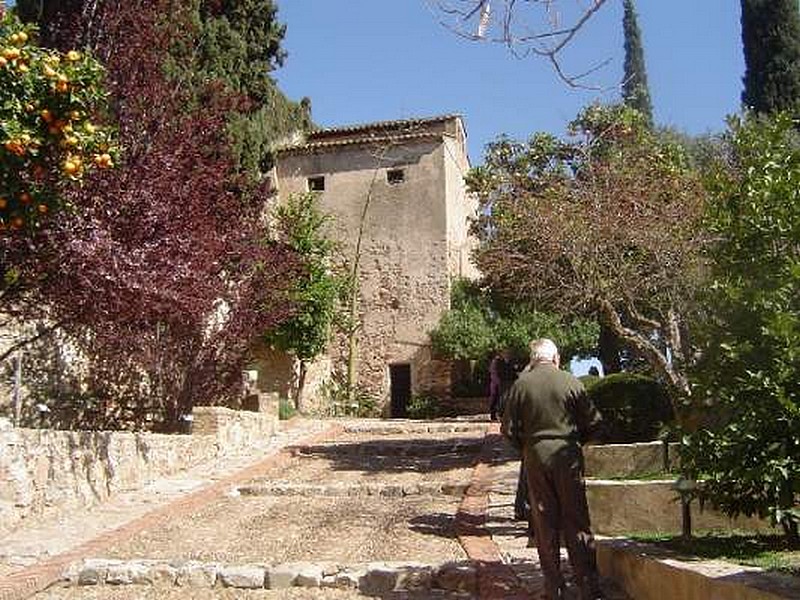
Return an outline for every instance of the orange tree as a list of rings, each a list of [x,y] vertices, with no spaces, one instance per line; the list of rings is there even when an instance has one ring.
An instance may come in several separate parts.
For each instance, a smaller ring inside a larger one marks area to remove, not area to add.
[[[93,120],[105,104],[106,97],[101,84],[104,72],[102,66],[90,56],[75,50],[60,52],[35,45],[36,27],[24,25],[9,11],[0,17],[0,232],[24,231],[34,227],[47,215],[60,206],[59,186],[62,182],[77,181],[90,169],[112,167],[114,160],[110,129],[97,125]]]

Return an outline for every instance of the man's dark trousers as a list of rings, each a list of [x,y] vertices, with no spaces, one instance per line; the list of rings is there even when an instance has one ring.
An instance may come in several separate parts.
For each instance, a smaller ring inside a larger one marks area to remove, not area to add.
[[[595,542],[590,528],[590,521],[583,480],[582,456],[580,447],[572,444],[562,447],[543,464],[531,445],[525,452],[529,498],[537,548],[547,587],[548,598],[561,599],[565,583],[559,567],[560,555],[560,535],[564,536],[575,578],[578,583],[582,600],[601,597],[597,574]]]

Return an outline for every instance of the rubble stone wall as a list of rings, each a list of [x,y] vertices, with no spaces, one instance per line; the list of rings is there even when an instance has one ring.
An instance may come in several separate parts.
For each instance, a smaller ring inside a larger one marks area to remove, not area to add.
[[[74,431],[18,428],[12,427],[7,420],[0,420],[0,534],[11,531],[20,521],[63,510],[90,506],[106,500],[123,491],[137,489],[158,478],[170,475],[214,459],[221,455],[238,452],[244,448],[266,444],[274,433],[276,418],[272,413],[250,413],[218,407],[195,407],[193,435],[172,435],[143,432],[97,431]]]

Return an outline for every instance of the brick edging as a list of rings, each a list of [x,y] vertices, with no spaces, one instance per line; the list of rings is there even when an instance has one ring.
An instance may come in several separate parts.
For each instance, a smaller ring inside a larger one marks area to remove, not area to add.
[[[492,483],[490,463],[493,449],[500,437],[498,424],[493,424],[488,430],[484,438],[483,446],[472,474],[471,481],[456,515],[455,524],[458,539],[469,559],[475,562],[477,569],[479,599],[484,600],[521,600],[528,597],[524,591],[523,585],[511,567],[503,562],[500,550],[486,527],[489,499]]]
[[[82,559],[96,556],[111,545],[129,537],[136,533],[166,520],[185,515],[221,496],[233,485],[245,482],[260,475],[266,470],[292,459],[292,447],[301,444],[313,444],[339,434],[342,429],[341,425],[333,425],[277,450],[260,461],[233,474],[185,496],[154,509],[126,524],[106,532],[70,550],[6,576],[0,579],[0,600],[23,600],[57,582],[69,565]]]

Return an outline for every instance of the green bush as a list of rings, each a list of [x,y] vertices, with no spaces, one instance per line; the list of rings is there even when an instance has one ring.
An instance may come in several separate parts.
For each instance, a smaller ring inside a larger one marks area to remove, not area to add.
[[[584,380],[588,395],[602,414],[606,425],[607,441],[617,443],[643,442],[657,439],[664,426],[671,423],[673,419],[673,411],[668,397],[663,387],[654,378],[632,373],[619,373],[592,380]]]
[[[412,419],[431,419],[442,415],[441,407],[439,399],[434,396],[427,394],[418,394],[411,397],[407,407],[407,416]]]
[[[292,402],[284,397],[279,400],[279,407],[278,414],[280,420],[288,420],[296,414],[296,410]]]
[[[362,418],[379,416],[379,401],[372,392],[362,386],[356,386],[352,398],[348,393],[345,377],[342,373],[335,372],[332,378],[324,383],[321,389],[323,396],[326,400],[326,407],[319,416],[348,417],[355,417]]]

